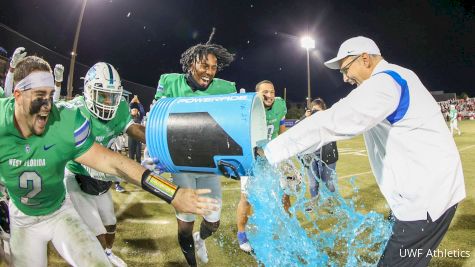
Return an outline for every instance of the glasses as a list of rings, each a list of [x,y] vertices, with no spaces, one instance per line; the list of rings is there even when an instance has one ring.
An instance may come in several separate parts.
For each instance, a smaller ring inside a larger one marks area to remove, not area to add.
[[[340,69],[340,73],[346,76],[347,76],[347,73],[352,64],[362,55],[359,55],[356,57],[342,68]]]

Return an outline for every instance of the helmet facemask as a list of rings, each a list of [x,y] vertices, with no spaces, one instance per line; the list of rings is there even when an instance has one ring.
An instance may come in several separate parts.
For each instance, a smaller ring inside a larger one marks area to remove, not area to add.
[[[102,120],[110,120],[114,118],[122,97],[123,88],[121,84],[119,76],[116,70],[109,64],[100,62],[94,65],[86,75],[84,93],[86,105],[90,112],[98,118]]]
[[[119,105],[122,94],[122,90],[119,91],[115,89],[111,90],[104,89],[93,84],[92,89],[88,90],[89,94],[89,97],[86,97],[86,103],[88,108],[94,115],[100,119],[105,120],[110,120],[114,118],[117,109]]]

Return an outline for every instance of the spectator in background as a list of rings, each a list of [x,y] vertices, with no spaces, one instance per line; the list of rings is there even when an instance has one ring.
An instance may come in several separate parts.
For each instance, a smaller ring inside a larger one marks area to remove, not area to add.
[[[141,162],[141,149],[142,145],[140,141],[133,139],[135,138],[130,138],[128,139],[129,153],[129,158],[133,159],[139,163]],[[133,107],[130,111],[131,116],[134,122],[134,123],[141,124],[141,115],[138,109]]]
[[[450,132],[453,136],[453,132],[455,128],[458,132],[458,135],[461,135],[461,132],[459,128],[458,127],[458,113],[456,108],[455,105],[450,105],[449,115],[450,131]]]
[[[333,183],[333,175],[336,169],[336,163],[338,159],[338,151],[337,147],[336,142],[331,142],[323,146],[320,149],[311,154],[311,160],[306,165],[308,166],[307,171],[309,179],[309,186],[310,194],[312,198],[318,196],[319,180],[323,181],[326,185],[329,191],[333,192],[335,191],[335,187]],[[310,110],[307,110],[304,116],[308,117],[320,111],[326,110],[326,104],[321,98],[317,98],[312,101]]]
[[[129,106],[131,110],[135,108],[138,109],[140,116],[140,121],[142,121],[144,117],[145,113],[146,114],[143,106],[140,102],[138,96],[136,95],[134,95],[133,99],[131,101]]]

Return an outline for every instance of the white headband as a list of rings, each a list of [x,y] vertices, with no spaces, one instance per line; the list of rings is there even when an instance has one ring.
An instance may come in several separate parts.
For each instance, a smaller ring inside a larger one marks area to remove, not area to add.
[[[54,88],[54,80],[53,76],[50,72],[42,71],[36,71],[32,73],[31,73],[23,79],[16,84],[15,89],[17,90],[24,91],[40,87],[49,87]]]

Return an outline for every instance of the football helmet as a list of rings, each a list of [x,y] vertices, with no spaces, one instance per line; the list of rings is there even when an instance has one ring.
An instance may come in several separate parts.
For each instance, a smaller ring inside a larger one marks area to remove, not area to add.
[[[84,79],[84,95],[87,108],[98,118],[104,120],[109,120],[113,119],[120,103],[123,91],[119,74],[114,67],[110,64],[102,62],[99,62],[89,69]]]

